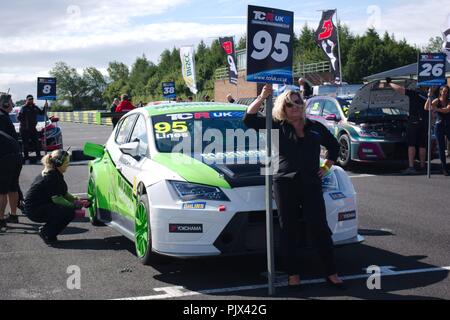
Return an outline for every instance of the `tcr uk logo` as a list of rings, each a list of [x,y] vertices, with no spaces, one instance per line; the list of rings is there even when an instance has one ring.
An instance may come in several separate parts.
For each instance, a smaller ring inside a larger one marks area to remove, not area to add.
[[[284,23],[288,24],[290,21],[289,16],[286,16],[276,15],[270,12],[255,11],[253,12],[254,16],[254,20],[271,22]]]

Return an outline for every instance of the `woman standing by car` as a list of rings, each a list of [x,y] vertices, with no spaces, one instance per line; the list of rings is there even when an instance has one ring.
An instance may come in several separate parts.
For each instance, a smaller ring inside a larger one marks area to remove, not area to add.
[[[296,287],[300,285],[299,266],[298,258],[296,253],[297,223],[300,207],[302,205],[304,217],[318,247],[318,251],[326,270],[326,277],[328,284],[341,289],[345,288],[336,271],[331,233],[326,220],[326,212],[322,189],[322,179],[330,169],[337,159],[339,150],[339,143],[325,127],[319,123],[306,119],[304,102],[298,92],[287,90],[277,98],[273,111],[273,128],[279,130],[279,169],[274,178],[274,193],[279,215],[281,231],[281,252],[289,278],[288,283],[290,287]],[[272,93],[272,85],[266,85],[261,94],[248,108],[244,117],[244,122],[246,126],[257,130],[265,128],[265,118],[256,115],[264,100]],[[324,165],[320,167],[320,156],[321,146],[326,146],[329,156]]]
[[[450,89],[447,85],[440,87],[439,93],[439,97],[432,102],[432,111],[434,111],[436,115],[435,133],[438,143],[439,152],[439,156],[441,161],[442,171],[445,176],[449,175],[446,164],[446,156],[445,152],[446,146],[446,137],[450,140]],[[425,110],[429,111],[430,99],[425,103]],[[430,88],[428,95],[429,98],[433,95],[432,89]]]
[[[63,176],[69,166],[69,155],[66,151],[60,150],[56,150],[42,158],[42,164],[45,166],[43,172],[37,176],[30,188],[25,198],[24,208],[28,218],[34,222],[41,223],[47,223],[39,229],[39,236],[43,239],[46,244],[52,244],[57,241],[57,237],[75,217],[75,211],[83,207],[89,207],[88,201],[80,201],[80,199],[68,193],[68,188]]]

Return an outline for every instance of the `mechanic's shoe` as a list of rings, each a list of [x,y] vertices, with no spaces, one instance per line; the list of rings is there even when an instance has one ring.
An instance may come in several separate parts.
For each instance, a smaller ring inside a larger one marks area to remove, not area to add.
[[[444,176],[449,176],[449,173],[447,169],[443,169],[442,172]]]
[[[17,215],[14,215],[10,214],[7,221],[8,223],[12,223],[17,224],[19,223],[19,219]]]
[[[6,219],[2,219],[1,221],[0,219],[0,232],[5,232],[7,228],[7,223]]]
[[[405,175],[415,175],[417,174],[417,170],[413,167],[410,167],[408,168],[402,172]]]
[[[46,235],[44,230],[43,227],[40,227],[38,233],[42,240],[48,245],[52,245],[57,243],[58,241],[57,237],[51,238]]]

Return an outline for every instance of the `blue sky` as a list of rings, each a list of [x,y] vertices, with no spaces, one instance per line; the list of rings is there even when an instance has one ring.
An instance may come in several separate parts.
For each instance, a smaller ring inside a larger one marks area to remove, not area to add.
[[[18,0],[12,1],[0,0],[2,8],[2,21],[0,25],[0,91],[10,88],[16,100],[35,91],[35,84],[37,76],[46,76],[57,61],[64,61],[81,71],[87,67],[93,66],[105,73],[108,62],[115,60],[131,65],[138,56],[144,54],[155,63],[163,49],[189,44],[198,44],[202,39],[209,44],[216,36],[235,35],[238,39],[246,30],[246,16],[248,4],[258,5],[294,11],[296,33],[307,22],[310,27],[316,28],[321,15],[317,10],[337,8],[340,20],[349,26],[351,31],[356,34],[361,34],[370,26],[374,26],[379,33],[387,31],[398,39],[406,39],[409,43],[424,46],[430,37],[438,36],[442,32],[450,14],[450,0],[427,0],[425,7],[422,0],[360,1],[356,2],[345,0],[341,1],[317,0],[291,1],[204,0],[48,0],[44,1],[26,0]]]

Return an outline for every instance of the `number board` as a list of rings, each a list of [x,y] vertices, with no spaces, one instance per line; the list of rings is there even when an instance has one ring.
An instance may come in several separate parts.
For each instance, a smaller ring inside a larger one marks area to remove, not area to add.
[[[294,16],[293,12],[270,8],[255,6],[248,6],[247,53],[247,81],[254,82],[280,84],[293,84],[293,30]]]
[[[56,100],[57,98],[56,92],[57,87],[56,86],[57,82],[56,78],[45,78],[39,77],[37,83],[37,100]]]
[[[175,83],[176,82],[163,82],[162,85],[163,97],[166,99],[174,99],[176,98]]]
[[[447,84],[446,75],[446,61],[444,53],[425,53],[419,55],[418,68],[418,86],[430,87],[433,86],[441,86]]]

